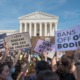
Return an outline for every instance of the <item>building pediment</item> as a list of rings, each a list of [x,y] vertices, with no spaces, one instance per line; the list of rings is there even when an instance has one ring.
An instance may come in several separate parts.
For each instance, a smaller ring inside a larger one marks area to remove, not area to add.
[[[48,13],[41,12],[37,11],[39,12],[36,12],[26,15],[19,17],[20,21],[21,20],[34,19],[58,19],[58,17],[54,15],[46,14]]]

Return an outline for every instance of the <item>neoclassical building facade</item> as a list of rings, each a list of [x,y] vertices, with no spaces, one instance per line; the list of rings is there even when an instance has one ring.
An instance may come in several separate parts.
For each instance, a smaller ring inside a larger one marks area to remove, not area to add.
[[[34,12],[23,16],[19,17],[20,29],[18,30],[0,30],[0,34],[3,33],[7,33],[8,35],[17,33],[22,32],[29,32],[30,36],[30,37],[35,36],[54,36],[54,32],[57,31],[58,19],[60,18],[57,16],[53,15],[38,11],[36,12]]]
[[[54,32],[57,31],[58,19],[59,19],[58,16],[53,15],[42,12],[36,11],[38,12],[36,12],[29,14],[19,17],[20,27],[20,32],[29,32],[30,36],[30,37],[35,36],[54,36]]]

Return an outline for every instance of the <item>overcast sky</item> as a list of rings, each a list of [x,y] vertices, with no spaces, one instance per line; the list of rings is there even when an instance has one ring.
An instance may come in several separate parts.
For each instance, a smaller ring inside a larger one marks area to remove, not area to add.
[[[58,29],[68,29],[77,25],[80,25],[80,0],[0,0],[0,30],[18,30],[19,28],[19,22],[18,18],[21,16],[26,15],[30,13],[37,12],[35,11],[40,11],[48,13],[54,15],[59,16],[59,17]]]

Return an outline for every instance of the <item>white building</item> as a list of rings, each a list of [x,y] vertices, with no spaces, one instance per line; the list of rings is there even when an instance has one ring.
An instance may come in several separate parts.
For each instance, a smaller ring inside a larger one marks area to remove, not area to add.
[[[14,34],[20,32],[17,30],[0,30],[0,34],[7,33],[7,35],[9,35]]]
[[[36,12],[29,14],[19,17],[20,22],[19,20],[20,24],[20,32],[29,32],[31,38],[32,35],[33,36],[54,36],[54,32],[57,31],[58,20],[58,16],[47,14],[48,13],[41,12],[37,11],[39,12]]]
[[[31,36],[54,36],[54,32],[57,31],[58,20],[58,16],[53,15],[42,12],[36,11],[38,12],[36,12],[29,14],[19,17],[20,27],[20,31],[14,30],[0,30],[0,34],[5,33],[9,34],[7,35],[14,34],[20,32],[29,32],[31,38]]]

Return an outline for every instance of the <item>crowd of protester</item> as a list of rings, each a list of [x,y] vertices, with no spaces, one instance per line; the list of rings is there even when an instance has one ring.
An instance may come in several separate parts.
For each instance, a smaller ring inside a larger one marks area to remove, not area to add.
[[[43,52],[43,54],[38,54],[38,56],[36,52],[36,56],[32,56],[30,55],[34,53],[29,52],[25,52],[22,50],[10,51],[9,46],[8,48],[8,44],[7,46],[5,42],[4,46],[5,50],[4,51],[0,50],[0,80],[79,80],[78,77],[76,68],[77,64],[78,66],[77,61],[75,61],[74,57],[73,57],[66,55],[66,53],[60,58],[62,59],[57,59],[57,56],[55,52],[55,56],[52,59],[48,58],[47,57],[47,52]],[[73,54],[80,53],[80,51],[78,50],[72,53],[75,53]]]

